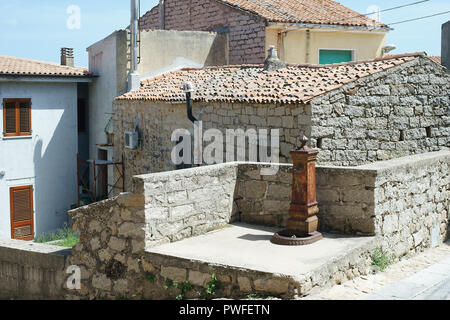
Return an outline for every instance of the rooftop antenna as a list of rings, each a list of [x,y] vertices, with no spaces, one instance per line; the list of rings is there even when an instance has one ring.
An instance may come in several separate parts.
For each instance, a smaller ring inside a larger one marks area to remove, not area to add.
[[[138,29],[139,9],[138,0],[131,0],[131,21],[130,25],[131,39],[131,65],[130,72],[128,76],[128,91],[132,91],[138,89],[140,86],[140,78],[139,74],[137,70],[138,66]]]

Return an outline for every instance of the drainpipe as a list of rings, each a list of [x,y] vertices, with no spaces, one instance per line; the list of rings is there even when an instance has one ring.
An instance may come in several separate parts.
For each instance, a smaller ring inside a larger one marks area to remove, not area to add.
[[[192,83],[185,83],[183,86],[184,92],[186,93],[186,97],[187,115],[189,120],[193,123],[197,122],[199,120],[193,116],[192,109],[192,93],[194,90]]]
[[[160,0],[159,6],[160,20],[160,28],[161,30],[165,30],[165,2],[164,0]]]
[[[202,164],[202,154],[203,152],[202,147],[203,141],[202,130],[202,123],[193,115],[192,108],[192,93],[194,90],[193,84],[188,82],[183,85],[183,88],[186,95],[186,100],[187,116],[189,120],[193,123],[194,136],[194,140],[193,151],[191,162],[194,166],[197,165],[197,166]]]
[[[131,49],[130,47],[131,55],[131,68],[130,72],[128,76],[128,91],[137,90],[140,86],[140,78],[137,70],[138,66],[138,29],[139,9],[138,0],[131,0],[131,21],[130,25],[131,37]]]

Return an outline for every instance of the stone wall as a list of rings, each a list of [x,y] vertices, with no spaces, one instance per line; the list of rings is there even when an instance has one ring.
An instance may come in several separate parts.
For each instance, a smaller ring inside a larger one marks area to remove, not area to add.
[[[10,300],[11,299],[21,299],[48,300],[64,299],[66,293],[64,289],[66,276],[65,272],[67,265],[67,259],[70,254],[70,250],[64,250],[60,247],[44,244],[33,243],[31,244],[23,241],[13,240],[0,240],[0,299]]]
[[[134,191],[145,195],[145,216],[146,220],[145,231],[146,248],[203,234],[210,231],[224,227],[234,220],[237,208],[233,204],[238,166],[234,163],[224,165],[201,167],[173,172],[139,176],[134,177],[135,185]]]
[[[394,252],[397,257],[412,252],[421,251],[426,248],[439,246],[446,239],[450,216],[450,150],[420,155],[373,164],[365,167],[377,169],[377,174],[374,186],[374,193],[375,205],[374,209],[375,221],[375,233],[381,235],[383,248]]]
[[[420,251],[426,248],[437,246],[446,239],[450,215],[450,151],[443,151],[412,156],[350,168],[318,168],[318,198],[320,210],[321,228],[326,231],[355,234],[373,234],[381,236],[380,246],[385,250],[393,253],[398,257]]]
[[[172,133],[177,129],[186,129],[190,131],[193,137],[193,125],[187,118],[185,104],[172,104],[138,101],[114,101],[114,117],[115,147],[114,154],[118,161],[124,155],[127,174],[127,191],[131,186],[131,177],[135,175],[175,170],[175,166],[171,159],[171,152],[175,145],[171,140]],[[223,134],[225,139],[227,129],[235,130],[264,129],[270,130],[279,129],[280,136],[279,147],[279,162],[285,163],[290,161],[290,151],[296,148],[299,134],[303,131],[309,136],[311,132],[310,125],[310,108],[306,105],[295,106],[289,105],[276,105],[266,104],[260,105],[221,103],[212,104],[208,103],[194,103],[194,115],[202,121],[204,131],[212,128],[219,129]],[[124,140],[123,131],[134,130],[138,125],[141,135],[141,141],[138,150],[131,150],[124,148]],[[227,151],[226,144],[223,151]],[[205,147],[209,143],[204,143]]]
[[[70,264],[79,265],[82,271],[82,290],[78,293],[81,298],[114,298],[121,297],[172,299],[179,289],[165,290],[166,280],[191,281],[197,291],[202,290],[212,274],[217,274],[225,285],[220,297],[241,297],[260,288],[270,279],[273,290],[270,294],[285,297],[308,293],[312,287],[367,273],[372,247],[353,253],[352,257],[333,262],[332,273],[328,269],[319,274],[293,281],[259,273],[253,273],[192,261],[185,261],[176,257],[168,258],[146,251],[156,245],[199,235],[224,226],[229,222],[240,221],[282,227],[287,218],[291,194],[291,165],[280,165],[277,175],[263,177],[260,170],[267,165],[246,163],[230,163],[221,165],[139,176],[133,178],[133,193],[120,195],[116,198],[71,211],[75,230],[80,231],[80,243],[74,247]],[[377,235],[376,244],[397,257],[413,253],[438,244],[445,240],[449,220],[450,178],[449,172],[450,154],[449,150],[424,154],[357,167],[317,167],[320,230],[348,234]],[[360,261],[352,270],[353,261]]]
[[[319,166],[316,168],[317,178],[317,200],[319,204],[319,224],[322,231],[348,234],[371,235],[375,235],[374,211],[375,205],[374,192],[374,188],[377,170],[365,170],[358,167],[335,167]]]
[[[73,229],[80,233],[80,242],[73,247],[70,263],[81,267],[81,289],[75,293],[79,298],[88,299],[98,299],[116,297],[122,297],[128,294],[133,287],[138,295],[142,292],[142,275],[145,271],[145,262],[141,261],[145,245],[145,216],[144,207],[145,203],[143,194],[121,194],[120,196],[77,209],[69,212],[73,220]]]
[[[424,57],[420,58],[383,72],[362,79],[311,101],[311,143],[313,147],[320,146],[321,150],[318,160],[321,165],[352,166],[414,154],[440,150],[444,147],[450,147],[450,76],[446,69]]]
[[[238,221],[253,224],[278,227],[285,227],[289,217],[288,213],[292,196],[292,166],[287,164],[283,165],[278,165],[278,172],[274,175],[261,175],[261,164],[247,164],[241,163],[239,167],[237,184],[235,197],[235,201],[238,212]]]
[[[170,30],[206,31],[223,32],[228,33],[229,37],[229,64],[248,64],[263,63],[265,58],[265,20],[255,15],[236,9],[213,0],[195,0],[191,1],[179,0],[165,0],[165,29]],[[140,29],[160,29],[160,23],[159,6],[156,7],[145,14],[140,20]]]

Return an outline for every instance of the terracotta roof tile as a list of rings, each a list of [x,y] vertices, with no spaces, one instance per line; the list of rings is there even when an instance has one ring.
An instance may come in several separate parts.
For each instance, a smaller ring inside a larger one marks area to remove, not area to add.
[[[383,71],[415,59],[424,53],[409,54],[390,56],[369,61],[364,61],[327,65],[290,65],[285,68],[270,72],[264,70],[263,65],[251,65],[212,67],[200,69],[184,69],[168,73],[155,78],[143,81],[140,89],[125,94],[115,99],[118,100],[138,100],[180,102],[185,100],[185,94],[182,89],[183,83],[192,82],[195,88],[193,95],[194,101],[213,101],[259,103],[305,103],[313,98],[343,86],[358,79]]]
[[[387,25],[381,24],[366,16],[350,9],[333,0],[219,0],[219,2],[256,14],[266,19],[270,22],[289,23],[297,23],[318,24],[337,25],[356,26],[369,27],[388,28]]]
[[[431,60],[439,64],[442,64],[441,60],[441,56],[428,56]]]
[[[21,58],[0,55],[0,75],[9,75],[42,76],[90,76],[91,74],[86,68],[76,67],[72,67],[64,66],[54,63],[45,62]]]

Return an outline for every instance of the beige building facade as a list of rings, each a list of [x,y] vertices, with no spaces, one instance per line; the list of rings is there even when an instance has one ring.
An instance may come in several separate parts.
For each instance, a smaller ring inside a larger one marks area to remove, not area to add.
[[[278,48],[279,55],[281,60],[287,63],[294,64],[323,64],[323,55],[329,52],[341,51],[350,53],[351,61],[355,61],[368,60],[381,57],[383,54],[382,50],[386,43],[387,31],[365,31],[353,29],[313,28],[307,28],[303,27],[297,28],[291,28],[281,25],[274,25],[266,28],[266,51],[272,46]]]

